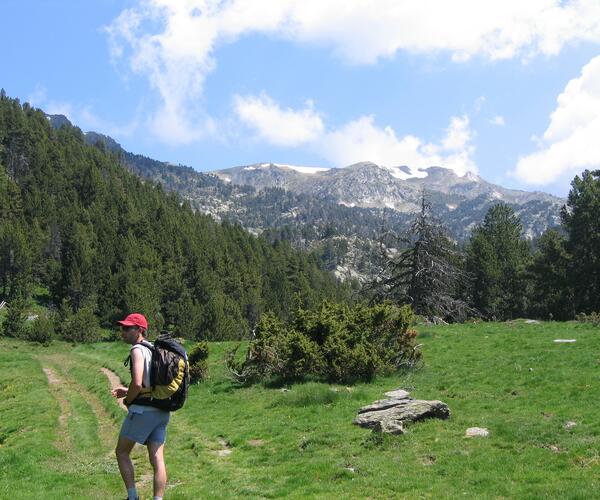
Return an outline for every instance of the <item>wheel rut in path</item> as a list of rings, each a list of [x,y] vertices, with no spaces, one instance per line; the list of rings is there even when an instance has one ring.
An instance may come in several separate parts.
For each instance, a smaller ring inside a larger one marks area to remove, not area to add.
[[[46,375],[49,385],[50,392],[59,404],[60,410],[60,414],[58,418],[58,435],[54,445],[61,451],[67,451],[72,449],[72,443],[67,430],[67,422],[71,414],[71,408],[68,401],[61,392],[60,387],[65,384],[62,379],[58,377],[54,371],[48,367],[43,367],[42,369]]]
[[[44,371],[47,375],[49,382],[56,390],[52,393],[59,402],[63,401],[69,409],[68,417],[73,417],[77,426],[78,417],[68,398],[83,399],[84,405],[91,409],[97,423],[97,427],[94,431],[101,448],[106,451],[113,446],[116,434],[116,427],[112,418],[99,399],[97,395],[90,391],[73,377],[71,371],[77,364],[72,358],[61,354],[47,355],[40,358]],[[64,418],[65,429],[67,433],[68,418]],[[66,413],[61,412],[61,417]]]
[[[124,385],[118,375],[105,367],[101,367],[100,370],[105,374],[108,379],[110,383],[111,389],[115,389]],[[119,399],[118,400],[119,405],[126,413],[128,410],[123,401],[123,398]]]

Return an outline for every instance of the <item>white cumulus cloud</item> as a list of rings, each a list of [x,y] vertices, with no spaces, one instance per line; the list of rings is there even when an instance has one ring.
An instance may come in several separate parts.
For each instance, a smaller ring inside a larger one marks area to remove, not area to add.
[[[314,147],[324,157],[338,166],[343,166],[360,161],[369,161],[386,166],[395,166],[406,165],[413,168],[439,166],[452,169],[459,175],[463,175],[467,172],[477,172],[477,167],[473,159],[474,147],[471,143],[472,134],[470,130],[468,116],[452,117],[442,140],[438,143],[427,142],[413,135],[399,137],[391,126],[381,127],[376,125],[373,116],[363,116],[327,133]]]
[[[467,115],[452,117],[439,143],[427,142],[413,135],[399,137],[391,126],[381,127],[376,124],[373,116],[363,116],[344,124],[337,128],[327,128],[321,116],[313,107],[311,102],[305,109],[283,108],[265,93],[258,96],[236,96],[234,100],[234,110],[239,119],[256,134],[257,138],[273,145],[290,147],[304,145],[336,166],[341,167],[360,161],[370,161],[385,166],[407,165],[411,167],[427,167],[435,165],[453,169],[459,175],[464,175],[467,171],[478,172],[473,158],[474,148],[472,141],[473,136]]]
[[[531,184],[546,185],[566,174],[572,175],[586,168],[600,168],[600,56],[597,56],[584,66],[579,77],[571,80],[557,99],[557,106],[550,116],[550,123],[539,142],[539,150],[526,156],[519,158],[514,174],[521,180]]]
[[[313,142],[321,136],[324,130],[324,125],[321,117],[313,108],[311,102],[307,103],[307,107],[298,111],[289,108],[284,109],[264,93],[259,96],[234,96],[234,111],[241,121],[256,132],[258,138],[277,146],[292,147]]]
[[[145,77],[158,97],[158,103],[149,122],[154,134],[168,142],[191,142],[215,130],[215,125],[204,112],[201,98],[205,80],[216,64],[214,52],[219,45],[231,43],[247,34],[261,33],[298,43],[317,44],[329,48],[351,64],[370,64],[401,51],[425,54],[446,54],[458,61],[480,56],[492,60],[557,54],[566,44],[578,41],[600,42],[600,2],[596,0],[505,0],[501,2],[473,0],[331,0],[140,0],[125,10],[107,26],[112,59],[117,63],[124,63],[128,70]]]

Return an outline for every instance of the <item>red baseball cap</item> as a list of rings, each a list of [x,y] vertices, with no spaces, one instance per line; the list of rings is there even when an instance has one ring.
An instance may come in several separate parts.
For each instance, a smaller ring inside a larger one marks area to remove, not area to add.
[[[119,324],[125,326],[136,326],[141,327],[147,330],[148,328],[148,324],[146,319],[143,314],[137,313],[133,313],[128,315],[125,319],[117,322]]]

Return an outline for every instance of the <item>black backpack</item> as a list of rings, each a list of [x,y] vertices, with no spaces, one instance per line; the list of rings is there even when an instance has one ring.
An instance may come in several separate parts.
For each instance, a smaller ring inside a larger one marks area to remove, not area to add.
[[[162,332],[152,346],[147,340],[140,343],[152,351],[150,375],[151,388],[143,388],[141,392],[132,403],[141,405],[152,406],[167,411],[175,411],[181,408],[186,401],[189,383],[189,367],[187,354],[183,346],[173,338],[169,332]],[[130,365],[131,355],[125,361],[125,366]]]

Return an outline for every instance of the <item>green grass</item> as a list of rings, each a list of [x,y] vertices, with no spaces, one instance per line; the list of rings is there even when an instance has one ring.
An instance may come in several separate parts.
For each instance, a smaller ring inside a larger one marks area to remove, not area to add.
[[[418,372],[349,387],[309,382],[284,387],[235,387],[228,378],[222,360],[231,343],[211,343],[210,380],[190,388],[189,401],[183,409],[171,415],[166,451],[170,485],[165,498],[309,498],[440,498],[596,498],[600,468],[600,412],[597,401],[600,360],[600,328],[576,323],[527,324],[516,321],[419,328],[425,364]],[[108,382],[98,368],[106,366],[128,381],[128,370],[122,365],[128,347],[120,342],[73,346],[57,342],[46,348],[2,339],[0,351],[0,498],[41,498],[41,491],[44,498],[93,498],[122,496],[123,490],[111,451],[122,414],[108,392]],[[358,408],[384,396],[383,392],[398,387],[407,388],[415,398],[440,399],[448,404],[453,414],[448,421],[432,420],[412,425],[403,436],[379,436],[351,424]],[[57,426],[61,407],[42,370],[42,366],[51,368],[67,382],[62,395],[72,412],[64,431]],[[54,446],[60,432],[85,445],[75,452]],[[488,427],[490,438],[464,438],[465,429],[473,426]],[[149,473],[146,458],[140,454],[137,459],[141,473]],[[554,344],[555,338],[576,338],[575,344]],[[150,483],[141,487],[145,499],[151,495]],[[578,422],[572,430],[564,430],[566,420]],[[227,447],[232,454],[219,456],[218,451]]]

